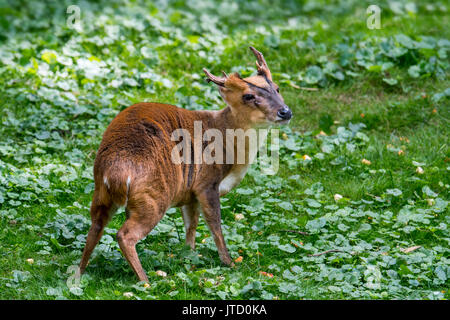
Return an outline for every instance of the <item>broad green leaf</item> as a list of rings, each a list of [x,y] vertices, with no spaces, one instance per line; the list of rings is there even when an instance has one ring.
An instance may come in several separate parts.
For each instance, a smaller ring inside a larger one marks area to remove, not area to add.
[[[398,80],[391,78],[383,78],[382,80],[388,84],[391,85],[396,85],[398,82]]]
[[[322,206],[317,200],[309,198],[306,198],[305,201],[307,202],[308,206],[312,207],[313,208],[318,208]]]
[[[254,193],[253,189],[249,188],[237,188],[236,191],[236,193],[243,195],[249,195]]]
[[[418,65],[414,65],[414,66],[409,67],[408,72],[410,76],[414,78],[418,78],[420,76],[421,70],[419,66]]]
[[[394,196],[395,197],[400,197],[398,196],[402,195],[402,191],[396,188],[392,189],[388,189],[387,188],[386,193]]]
[[[309,84],[315,84],[319,82],[323,77],[323,73],[321,68],[317,66],[311,66],[306,69],[305,77],[305,81]]]
[[[430,197],[434,198],[438,196],[438,194],[432,191],[429,186],[425,186],[422,188],[422,192],[429,197]]]
[[[296,251],[296,248],[293,246],[289,244],[284,244],[286,245],[278,245],[278,248],[283,251],[290,253],[292,253]]]
[[[279,206],[284,209],[288,211],[292,211],[293,209],[293,207],[291,203],[289,202],[280,202],[282,203],[278,203],[278,207]]]

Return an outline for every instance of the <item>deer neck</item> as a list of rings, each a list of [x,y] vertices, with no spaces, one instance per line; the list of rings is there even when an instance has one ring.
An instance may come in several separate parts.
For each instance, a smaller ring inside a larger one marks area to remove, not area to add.
[[[232,107],[228,106],[214,113],[214,122],[217,129],[221,130],[224,136],[224,142],[226,141],[227,129],[233,129],[236,134],[238,130],[249,136],[249,139],[245,138],[244,146],[234,143],[234,155],[245,153],[245,163],[235,160],[233,167],[248,167],[248,165],[254,161],[257,152],[266,141],[268,130],[268,126],[264,124],[260,125],[256,125],[249,122],[248,119],[244,119],[237,114]],[[250,141],[250,137],[253,138],[252,144]],[[260,129],[267,129],[265,130],[258,130]]]
[[[236,112],[235,112],[233,108],[228,105],[226,107],[218,111],[215,117],[216,118],[217,128],[234,129],[243,129],[244,131],[251,128],[256,128],[249,121],[241,116]]]

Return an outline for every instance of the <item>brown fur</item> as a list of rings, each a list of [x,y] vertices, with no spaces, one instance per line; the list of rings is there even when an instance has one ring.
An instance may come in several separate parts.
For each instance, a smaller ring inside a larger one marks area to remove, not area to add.
[[[129,107],[117,115],[105,132],[95,160],[94,169],[95,189],[90,213],[92,221],[80,265],[79,274],[84,272],[90,255],[101,237],[104,228],[117,208],[121,206],[126,206],[127,219],[117,234],[119,245],[125,257],[140,280],[147,281],[147,277],[141,265],[135,249],[136,243],[147,235],[156,225],[170,207],[181,207],[186,228],[186,241],[193,249],[195,245],[195,233],[201,208],[216,243],[221,261],[228,265],[233,265],[221,231],[221,222],[219,194],[219,184],[229,173],[242,170],[243,165],[221,164],[176,164],[171,161],[171,151],[178,142],[170,140],[173,130],[184,128],[194,137],[194,121],[202,121],[202,131],[213,128],[219,129],[226,138],[226,129],[246,129],[266,123],[275,121],[277,110],[284,105],[281,96],[270,99],[257,98],[252,105],[243,102],[243,94],[256,94],[259,89],[252,86],[271,87],[262,75],[241,79],[236,73],[226,78],[224,85],[219,87],[221,94],[229,106],[219,111],[190,111],[171,105],[156,103],[139,103]],[[224,156],[226,148],[226,141],[224,137]]]

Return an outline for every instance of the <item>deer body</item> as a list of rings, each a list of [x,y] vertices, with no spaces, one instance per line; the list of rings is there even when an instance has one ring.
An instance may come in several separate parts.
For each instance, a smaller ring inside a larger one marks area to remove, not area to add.
[[[177,142],[171,140],[171,135],[174,130],[182,128],[194,136],[194,121],[201,121],[203,130],[218,129],[225,133],[225,128],[233,128],[226,114],[231,110],[224,109],[220,111],[190,111],[170,105],[157,103],[139,103],[124,110],[114,119],[106,131],[98,151],[94,167],[94,178],[99,191],[106,201],[109,196],[116,206],[133,206],[134,200],[133,195],[136,190],[149,192],[154,197],[164,195],[170,206],[178,206],[191,202],[191,194],[201,185],[212,181],[221,183],[220,177],[227,175],[232,169],[234,165],[199,165],[194,163],[186,164],[174,164],[171,160],[171,153]]]
[[[183,129],[193,137],[195,133],[195,123],[201,123],[202,132],[213,129],[221,133],[224,138],[222,144],[224,153],[229,152],[225,138],[227,129],[247,129],[271,122],[288,122],[292,114],[287,117],[280,116],[279,108],[287,108],[280,98],[274,98],[278,104],[257,102],[256,96],[249,93],[244,94],[253,96],[252,101],[243,101],[243,92],[265,91],[260,94],[275,94],[269,70],[261,67],[265,62],[259,52],[255,51],[259,63],[258,76],[243,79],[236,75],[226,76],[222,78],[215,77],[205,70],[209,80],[217,84],[228,106],[220,111],[192,111],[161,103],[139,103],[129,107],[118,114],[105,131],[94,164],[95,188],[90,212],[92,224],[87,237],[86,244],[80,264],[79,274],[84,272],[90,255],[101,237],[104,228],[118,207],[125,206],[127,215],[127,219],[117,234],[118,243],[125,257],[140,280],[147,281],[147,276],[141,265],[135,249],[136,243],[147,235],[156,225],[170,207],[181,207],[186,231],[186,243],[194,249],[196,229],[201,209],[207,224],[213,236],[222,262],[227,265],[232,265],[232,261],[226,247],[221,228],[220,202],[219,197],[227,193],[243,179],[251,160],[246,156],[246,163],[214,163],[210,164],[191,162],[173,163],[172,152],[178,143],[172,139],[172,133],[178,129]],[[233,146],[235,159],[241,151],[248,154],[249,150],[238,150]],[[250,103],[257,107],[249,107]]]

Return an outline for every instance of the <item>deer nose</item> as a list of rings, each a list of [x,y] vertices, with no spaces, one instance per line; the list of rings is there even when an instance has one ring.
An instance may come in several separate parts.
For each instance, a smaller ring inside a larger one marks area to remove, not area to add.
[[[284,120],[288,120],[292,118],[292,111],[286,106],[285,106],[277,112],[277,116]]]

